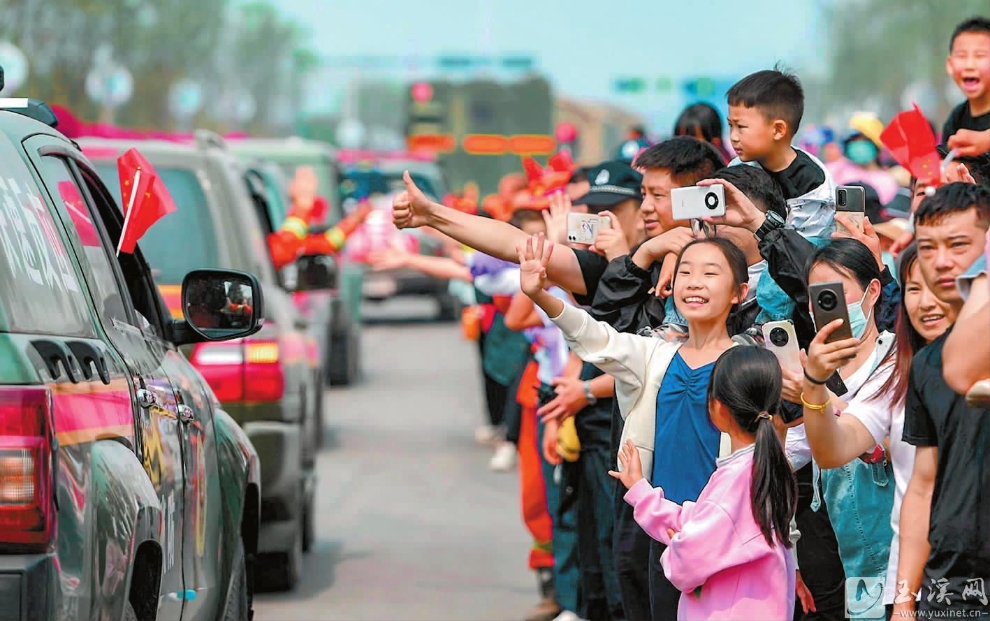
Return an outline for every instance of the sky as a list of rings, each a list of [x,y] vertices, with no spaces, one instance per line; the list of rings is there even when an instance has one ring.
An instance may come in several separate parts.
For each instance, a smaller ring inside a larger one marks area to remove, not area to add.
[[[820,0],[635,0],[382,0],[272,0],[281,11],[311,29],[313,46],[322,56],[336,58],[361,55],[430,57],[447,53],[490,55],[519,53],[532,54],[559,93],[572,98],[609,102],[643,115],[650,125],[670,124],[679,109],[687,103],[678,90],[666,96],[655,91],[641,95],[616,93],[612,85],[618,77],[640,77],[651,85],[664,76],[677,82],[687,77],[738,78],[781,61],[800,76],[824,71],[822,47],[808,45],[820,39]],[[308,109],[338,106],[349,73],[341,68],[323,76],[311,93]],[[411,73],[364,71],[360,77],[408,79]]]

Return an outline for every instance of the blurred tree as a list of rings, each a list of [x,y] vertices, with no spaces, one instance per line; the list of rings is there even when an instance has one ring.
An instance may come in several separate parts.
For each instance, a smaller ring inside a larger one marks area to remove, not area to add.
[[[825,7],[826,37],[814,44],[829,48],[831,59],[830,88],[825,92],[826,104],[829,109],[870,106],[884,121],[903,108],[902,99],[906,90],[919,82],[929,89],[935,108],[922,110],[940,127],[952,107],[946,95],[950,82],[945,70],[951,34],[957,24],[970,16],[987,13],[988,0],[840,0],[831,2]]]
[[[71,108],[81,119],[92,121],[100,116],[100,107],[91,101],[86,91],[86,79],[101,48],[109,50],[113,62],[127,68],[133,77],[133,94],[129,102],[117,110],[114,121],[122,125],[160,129],[174,129],[168,103],[169,87],[182,78],[202,83],[207,104],[228,86],[248,91],[255,100],[257,129],[266,130],[276,120],[273,111],[280,106],[292,108],[280,116],[290,118],[299,106],[307,74],[320,64],[308,41],[308,34],[301,26],[279,15],[268,2],[254,2],[232,9],[230,0],[170,0],[165,4],[149,0],[0,0],[4,18],[0,23],[0,39],[7,39],[25,51],[31,65],[28,81],[18,92]],[[221,118],[211,123],[205,111],[196,117],[196,125],[225,130],[232,119]]]
[[[265,0],[244,4],[239,10],[240,18],[233,45],[233,64],[237,82],[255,100],[256,112],[251,129],[258,130],[276,125],[292,125],[295,114],[301,107],[305,83],[309,73],[319,66],[318,57],[309,45],[309,33],[299,24],[281,17],[275,7]],[[280,123],[276,117],[279,108],[283,114],[288,106],[289,123]]]

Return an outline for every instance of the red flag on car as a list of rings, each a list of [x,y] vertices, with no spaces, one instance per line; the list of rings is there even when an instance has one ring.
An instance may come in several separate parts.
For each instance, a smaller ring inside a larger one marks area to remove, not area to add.
[[[937,143],[930,124],[916,104],[912,110],[904,111],[897,114],[881,134],[881,141],[898,163],[910,172],[913,176],[926,185],[937,186],[941,184],[941,160],[937,151]]]
[[[125,218],[117,253],[132,253],[138,241],[154,223],[166,215],[175,211],[176,207],[167,189],[152,166],[136,148],[131,148],[118,158],[118,169],[121,191],[121,197],[124,202]]]
[[[66,207],[81,242],[84,246],[93,247],[101,246],[100,236],[88,213],[86,205],[74,181],[60,181],[57,186],[61,198]]]

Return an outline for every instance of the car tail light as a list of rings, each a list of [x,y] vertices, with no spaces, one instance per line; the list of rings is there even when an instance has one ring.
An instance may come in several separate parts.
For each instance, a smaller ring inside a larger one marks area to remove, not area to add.
[[[196,347],[190,359],[208,382],[221,403],[257,403],[277,401],[282,398],[284,391],[284,380],[279,343],[273,339],[232,343],[200,343]]]
[[[284,377],[278,341],[248,341],[245,346],[245,357],[247,362],[245,370],[245,402],[270,402],[280,400],[284,393]]]
[[[239,342],[229,342],[225,343],[201,343],[196,345],[190,358],[191,362],[200,372],[213,390],[218,400],[222,403],[235,403],[244,401],[244,357],[243,344]]]
[[[262,342],[260,343],[249,343],[246,348],[247,358],[248,364],[269,364],[278,362],[279,358],[279,347],[277,342]]]
[[[54,440],[51,393],[48,389],[35,387],[0,387],[0,544],[22,547],[45,548],[50,542],[54,531],[55,517],[53,479],[53,448]]]
[[[226,365],[239,365],[243,363],[244,358],[241,344],[213,343],[202,343],[196,346],[193,358],[193,362],[199,365],[209,366]]]

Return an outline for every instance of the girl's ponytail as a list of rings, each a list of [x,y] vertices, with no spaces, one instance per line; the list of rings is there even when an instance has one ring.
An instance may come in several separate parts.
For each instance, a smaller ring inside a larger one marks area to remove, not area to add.
[[[789,538],[790,522],[796,510],[797,496],[797,482],[780,441],[770,414],[762,411],[756,419],[754,462],[751,494],[754,516],[768,544],[773,545],[774,532],[781,544],[786,548],[792,547]]]
[[[797,498],[797,482],[773,423],[773,417],[779,410],[782,385],[782,375],[779,363],[772,353],[760,347],[738,346],[729,349],[719,358],[711,375],[708,394],[710,400],[716,400],[725,405],[735,419],[740,428],[755,435],[751,498],[754,517],[768,543],[773,546],[775,537],[786,549],[791,547],[789,538],[790,522],[796,510]]]

